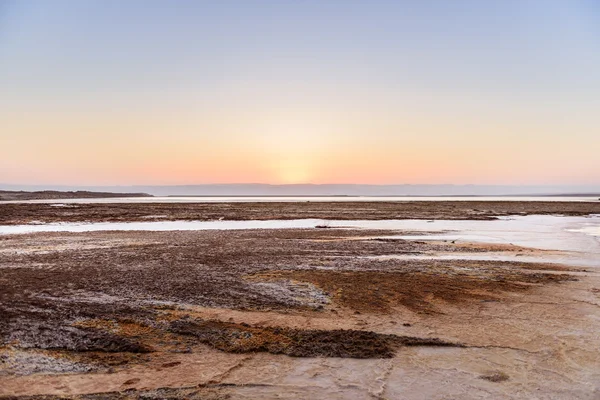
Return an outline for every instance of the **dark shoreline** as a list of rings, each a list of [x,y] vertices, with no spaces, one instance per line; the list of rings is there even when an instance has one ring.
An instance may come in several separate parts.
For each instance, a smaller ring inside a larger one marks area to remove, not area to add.
[[[586,216],[592,214],[600,214],[600,202],[513,201],[396,201],[350,202],[259,202],[161,203],[99,203],[69,204],[63,207],[54,207],[44,203],[0,203],[0,225],[15,225],[36,222],[50,223],[55,222],[123,222],[180,220],[185,221],[235,220],[316,219],[357,220],[409,219],[446,220],[490,220],[505,216],[520,215],[547,215]]]
[[[43,191],[8,191],[0,190],[0,201],[15,201],[38,200],[49,200],[72,199],[105,198],[136,197],[153,197],[152,195],[145,193],[122,193],[104,192],[82,191],[55,191],[51,190]]]

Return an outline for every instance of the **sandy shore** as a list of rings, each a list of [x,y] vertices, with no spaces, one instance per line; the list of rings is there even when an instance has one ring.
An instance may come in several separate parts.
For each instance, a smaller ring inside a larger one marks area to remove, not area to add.
[[[565,249],[538,248],[534,237],[515,244],[510,233],[496,232],[496,243],[464,240],[427,240],[431,233],[382,229],[319,229],[219,230],[215,231],[41,233],[21,235],[0,235],[0,396],[39,399],[72,398],[100,399],[161,398],[379,398],[383,399],[504,398],[598,398],[600,394],[600,273],[591,261],[600,249],[598,241],[575,232],[566,232]],[[315,217],[323,205],[253,204],[213,205],[173,206],[168,218],[212,218],[229,209],[228,219],[245,211],[256,218],[299,215]],[[413,212],[413,219],[440,215],[456,220],[449,204],[430,205],[362,205],[337,204],[328,213],[374,219]],[[73,220],[133,220],[158,212],[153,205],[140,205],[136,214],[132,208],[114,204],[112,218],[105,205],[86,207],[71,214]],[[468,204],[455,209],[457,217],[492,218],[517,209],[522,213],[535,212],[530,204]],[[4,217],[4,224],[66,217],[47,205],[13,205],[17,212]],[[572,205],[562,214],[596,212],[596,205]],[[540,213],[556,213],[556,209],[537,204]]]

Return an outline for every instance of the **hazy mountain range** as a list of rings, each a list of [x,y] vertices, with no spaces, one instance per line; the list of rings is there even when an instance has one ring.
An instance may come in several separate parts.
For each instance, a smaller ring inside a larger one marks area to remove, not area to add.
[[[392,185],[340,184],[297,184],[281,185],[259,184],[212,184],[190,185],[142,185],[120,186],[75,186],[53,185],[26,185],[0,184],[0,190],[23,190],[27,191],[50,190],[74,191],[81,190],[123,193],[140,192],[151,194],[157,196],[259,196],[436,196],[480,196],[537,195],[598,195],[600,191],[600,185],[546,185],[530,186],[496,185],[413,185],[408,184]]]

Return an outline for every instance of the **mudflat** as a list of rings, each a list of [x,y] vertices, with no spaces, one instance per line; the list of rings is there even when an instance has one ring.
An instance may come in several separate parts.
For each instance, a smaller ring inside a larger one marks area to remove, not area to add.
[[[365,229],[297,229],[142,232],[58,232],[0,236],[0,397],[30,399],[82,398],[87,399],[366,398],[596,398],[600,393],[600,310],[600,276],[594,267],[567,266],[560,263],[566,252],[505,243],[491,243],[436,239],[428,240],[429,233]],[[500,215],[534,212],[568,215],[596,214],[598,205],[573,203],[559,213],[560,204],[468,203],[425,202],[394,204],[297,203],[78,205],[72,208],[25,204],[1,205],[20,213],[2,216],[5,224],[35,221],[119,221],[161,214],[171,219],[235,218],[246,211],[248,218],[318,218],[379,219],[384,217],[469,219],[465,215],[492,220]]]
[[[312,218],[346,220],[423,219],[478,220],[491,220],[500,216],[519,215],[555,215],[578,216],[593,214],[600,214],[600,202],[553,202],[531,201],[527,202],[507,201],[437,201],[359,202],[310,202],[257,202],[223,203],[149,203],[83,204],[28,204],[0,203],[0,224],[9,225],[29,223],[33,221],[42,222],[119,222],[181,220],[244,220],[301,219]]]

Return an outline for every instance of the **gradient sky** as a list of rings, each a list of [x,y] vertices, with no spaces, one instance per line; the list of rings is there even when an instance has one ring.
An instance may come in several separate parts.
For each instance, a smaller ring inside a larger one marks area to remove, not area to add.
[[[0,183],[39,184],[174,184],[254,182],[275,183],[375,183],[600,184],[600,2],[591,0],[437,1],[310,0],[128,1],[0,0]]]

